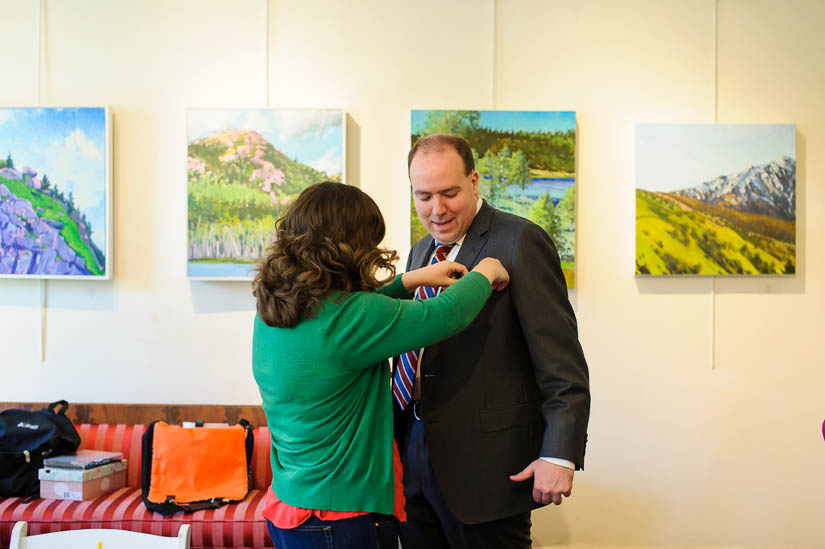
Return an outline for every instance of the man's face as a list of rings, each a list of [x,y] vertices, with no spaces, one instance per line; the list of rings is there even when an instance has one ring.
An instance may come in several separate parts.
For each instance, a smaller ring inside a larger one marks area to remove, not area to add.
[[[421,222],[433,238],[440,243],[447,244],[455,242],[465,234],[474,219],[478,194],[478,174],[474,171],[469,175],[465,175],[465,166],[459,154],[451,147],[446,147],[441,151],[422,151],[417,153],[412,160],[409,172],[415,208]]]

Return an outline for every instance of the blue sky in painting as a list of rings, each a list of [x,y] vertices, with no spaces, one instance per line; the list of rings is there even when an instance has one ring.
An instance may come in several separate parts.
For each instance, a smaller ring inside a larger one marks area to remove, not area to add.
[[[106,251],[106,171],[107,157],[105,119],[105,108],[0,108],[0,156],[4,161],[10,153],[16,168],[28,167],[36,171],[38,179],[46,174],[51,182],[66,196],[71,192],[76,207],[85,214],[92,227],[92,239],[102,251]]]
[[[751,166],[763,165],[779,159],[784,155],[796,159],[795,125],[788,124],[638,124],[636,128],[636,186],[640,189],[665,192],[693,187],[722,175],[727,175],[745,170]]]
[[[575,111],[529,111],[479,110],[481,117],[480,122],[482,127],[498,130],[522,130],[532,132],[544,131],[549,132],[575,130],[576,124]],[[418,133],[422,130],[427,114],[431,110],[411,110],[411,128],[413,133]]]
[[[259,132],[269,143],[292,159],[331,175],[343,172],[343,114],[341,110],[301,109],[284,110],[278,109],[189,109],[187,116],[187,139],[189,143],[216,133],[229,130],[253,130]]]

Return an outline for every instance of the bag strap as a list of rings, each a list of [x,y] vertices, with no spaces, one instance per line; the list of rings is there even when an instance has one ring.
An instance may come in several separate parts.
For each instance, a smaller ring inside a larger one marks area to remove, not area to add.
[[[246,435],[245,438],[245,447],[247,470],[247,487],[249,491],[254,487],[254,481],[252,467],[251,468],[252,455],[254,451],[254,426],[247,420],[242,418],[238,421],[238,425],[241,425],[245,430]]]
[[[188,512],[193,512],[208,509],[217,509],[231,501],[227,499],[212,498],[214,499],[199,502],[187,503],[175,503],[173,499],[164,503],[175,505],[180,508],[181,511]]]
[[[66,400],[61,400],[53,402],[47,408],[50,412],[59,414],[64,415],[69,405]],[[60,408],[57,412],[53,409],[58,405],[60,405]]]

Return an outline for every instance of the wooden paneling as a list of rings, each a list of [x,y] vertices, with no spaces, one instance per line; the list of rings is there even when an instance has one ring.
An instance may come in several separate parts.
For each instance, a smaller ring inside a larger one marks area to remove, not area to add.
[[[96,403],[70,403],[66,415],[76,424],[86,423],[95,424],[147,424],[155,420],[162,420],[172,424],[201,419],[207,422],[226,422],[234,425],[240,419],[246,419],[256,426],[262,426],[267,424],[263,410],[260,406],[242,405],[194,405],[172,404],[118,404]],[[50,403],[12,402],[0,402],[0,411],[13,408],[36,411],[45,407]]]

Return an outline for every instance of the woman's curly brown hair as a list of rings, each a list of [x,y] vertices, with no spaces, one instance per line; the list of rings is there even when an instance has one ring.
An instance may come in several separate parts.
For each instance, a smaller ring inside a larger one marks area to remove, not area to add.
[[[257,310],[261,319],[271,327],[294,327],[302,317],[310,318],[314,315],[313,306],[319,303],[330,291],[374,291],[395,276],[395,263],[398,259],[396,251],[377,248],[385,234],[384,220],[376,204],[366,193],[355,187],[333,182],[323,182],[311,186],[304,190],[277,223],[275,240],[268,250],[268,254],[259,264],[253,284],[253,294],[257,300]],[[389,275],[385,278],[378,278],[378,272],[383,268]]]

